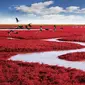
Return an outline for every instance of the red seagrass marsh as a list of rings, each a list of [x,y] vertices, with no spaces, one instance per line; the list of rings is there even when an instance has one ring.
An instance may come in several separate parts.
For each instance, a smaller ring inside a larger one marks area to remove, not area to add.
[[[24,24],[22,28],[23,29],[18,28],[17,29],[18,25],[8,25],[2,24],[4,25],[0,25],[0,85],[43,85],[85,85],[85,25],[56,25],[56,30],[54,29],[54,25],[36,25],[34,23],[30,29],[26,29],[26,25]],[[42,26],[42,29],[40,29],[40,26]]]

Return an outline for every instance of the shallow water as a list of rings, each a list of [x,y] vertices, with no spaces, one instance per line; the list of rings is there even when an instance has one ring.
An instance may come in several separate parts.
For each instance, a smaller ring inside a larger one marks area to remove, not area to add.
[[[82,49],[68,50],[60,51],[56,51],[42,52],[33,53],[27,54],[19,54],[11,57],[9,60],[11,60],[18,61],[16,60],[27,62],[37,62],[51,65],[57,65],[61,66],[74,68],[78,69],[83,70],[85,71],[85,61],[81,62],[76,62],[63,60],[58,58],[58,56],[63,55],[68,53],[81,52],[85,52],[85,48],[80,48]],[[79,44],[85,46],[85,43],[79,42],[64,41],[60,41],[58,39],[60,38],[55,38],[53,39],[43,39],[45,40],[51,42],[49,41],[60,42],[66,42]]]

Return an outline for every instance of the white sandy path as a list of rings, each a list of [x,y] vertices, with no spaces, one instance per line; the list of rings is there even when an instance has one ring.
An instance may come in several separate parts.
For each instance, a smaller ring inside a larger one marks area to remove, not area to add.
[[[85,61],[81,62],[75,62],[63,60],[58,58],[58,56],[63,55],[68,53],[81,52],[85,52],[85,48],[81,48],[83,49],[68,50],[60,51],[56,51],[42,52],[33,53],[27,54],[20,54],[13,56],[8,60],[12,60],[16,61],[20,60],[18,61],[31,62],[37,62],[51,65],[56,65],[63,66],[67,68],[68,67],[79,69],[85,71]],[[55,38],[53,39],[43,39],[45,40],[51,42],[49,41],[60,42],[66,42],[79,44],[85,46],[85,43],[79,42],[64,41],[62,41],[56,40],[59,38]]]

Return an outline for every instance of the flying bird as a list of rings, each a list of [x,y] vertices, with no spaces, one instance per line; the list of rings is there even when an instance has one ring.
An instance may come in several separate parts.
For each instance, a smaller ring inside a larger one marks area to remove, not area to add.
[[[15,18],[17,23],[19,22],[19,19],[17,18]]]
[[[32,27],[31,23],[29,23],[28,26],[31,27]]]

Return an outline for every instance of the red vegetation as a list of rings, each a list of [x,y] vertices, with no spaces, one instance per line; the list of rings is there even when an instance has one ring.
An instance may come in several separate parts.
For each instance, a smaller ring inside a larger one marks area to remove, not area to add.
[[[17,54],[18,53],[12,52],[0,52],[0,60],[6,60],[10,57]]]
[[[75,35],[63,37],[60,39],[57,40],[68,41],[74,41],[85,42],[85,34],[82,33],[81,35]]]
[[[9,29],[15,28],[19,25],[22,25],[24,27],[28,24],[0,24],[0,29],[7,29],[11,28]],[[43,28],[50,28],[50,29],[54,28],[54,25],[41,24],[30,24],[32,25],[32,29],[39,29],[41,25]],[[74,26],[70,25],[57,25],[57,28],[63,27],[66,28],[72,28]]]
[[[81,48],[85,47],[77,44],[62,42],[51,42],[39,40],[18,40],[14,39],[16,40],[0,40],[0,52],[34,52],[47,51],[58,50],[62,50],[75,49]],[[7,43],[4,43],[5,42]]]
[[[19,39],[42,39],[55,38],[66,37],[70,36],[75,35],[75,34],[70,32],[69,34],[69,32],[65,32],[64,30],[64,32],[60,30],[57,30],[55,33],[53,30],[49,30],[49,31],[44,30],[41,32],[38,30],[25,30],[19,31],[21,30],[16,30],[12,33],[11,32],[9,37],[8,32],[11,30],[3,30],[5,31],[0,31],[0,39],[6,37],[4,38],[11,37]],[[18,32],[18,34],[15,34],[14,32]],[[76,32],[76,36],[77,35],[80,35],[78,34]]]
[[[17,85],[15,84],[20,85],[85,85],[85,72],[84,72],[80,70],[73,69],[67,68],[67,69],[63,67],[54,66],[44,65],[46,64],[32,63],[28,63],[17,61],[7,61],[1,60],[0,63],[0,85]]]
[[[60,59],[62,59],[70,61],[84,61],[85,59],[85,52],[78,52],[74,53],[70,53],[63,55],[59,56]]]
[[[17,54],[18,53],[32,52],[45,51],[61,50],[76,49],[82,48],[85,47],[77,44],[62,42],[50,42],[41,40],[39,39],[56,38],[64,38],[61,40],[65,40],[80,41],[85,41],[84,37],[85,35],[85,30],[84,28],[78,29],[80,28],[71,28],[73,27],[69,25],[63,26],[57,26],[57,30],[58,31],[54,32],[53,27],[53,25],[45,26],[47,25],[43,26],[42,25],[43,29],[48,28],[52,30],[47,31],[45,30],[41,32],[38,30],[37,31],[33,30],[27,30],[19,31],[21,30],[16,31],[16,30],[14,31],[19,33],[18,34],[14,33],[10,33],[12,34],[9,36],[7,30],[1,31],[0,32],[0,85],[85,85],[85,72],[84,72],[80,70],[68,68],[61,67],[55,66],[50,66],[45,64],[33,63],[29,63],[17,61],[12,61],[6,60],[10,57]],[[69,55],[69,54],[61,56],[59,56],[59,58],[75,61],[79,61],[84,60],[84,55],[85,53],[82,53],[82,56],[81,53],[75,53]],[[1,26],[0,24],[0,28],[9,28],[11,29],[17,27],[17,25],[5,25]],[[32,29],[38,29],[40,28],[40,25],[32,25]],[[16,38],[11,40],[7,39],[8,38],[12,38]],[[62,27],[63,27],[63,30],[59,28]]]
[[[76,35],[77,36],[81,36],[80,39],[81,37],[80,41],[81,40],[83,36],[84,38],[85,32],[85,27],[84,29],[85,25],[83,28],[73,28],[73,26],[71,25],[62,25],[64,26],[58,25],[56,26],[57,28],[56,32],[54,32],[54,26],[52,25],[43,25],[42,27],[43,29],[47,28],[51,29],[47,31],[45,30],[44,29],[41,33],[39,30],[35,31],[37,30],[26,30],[20,31],[18,28],[18,32],[17,30],[18,34],[12,33],[11,32],[11,37],[15,37],[21,39],[38,39],[53,38],[68,37],[70,38],[73,37],[71,38],[75,40]],[[8,32],[7,30],[3,30],[5,31],[0,31],[0,37],[9,37]],[[4,28],[2,27],[6,28],[15,27],[18,25],[0,25],[0,28]],[[32,25],[32,28],[31,29],[39,29],[40,27],[40,25]],[[63,29],[59,29],[62,27],[63,27]],[[16,30],[15,31],[16,33]]]
[[[66,29],[70,28],[68,29],[72,28],[70,29],[74,29],[78,30],[80,27],[80,29],[84,29],[85,27],[85,25],[61,25],[51,24],[31,24],[33,29],[39,29],[41,25],[43,28],[48,28],[52,29],[54,26],[55,25],[56,25],[56,26],[59,30],[60,27],[62,27]],[[24,27],[28,24],[0,24],[0,29],[3,29],[1,28],[6,29],[10,28],[11,29],[17,27],[18,25],[22,25]]]

